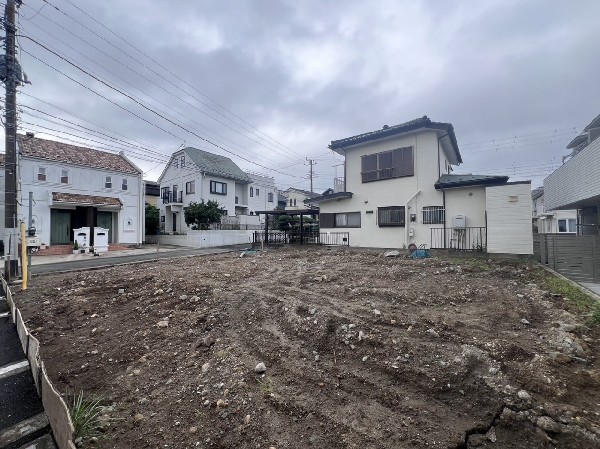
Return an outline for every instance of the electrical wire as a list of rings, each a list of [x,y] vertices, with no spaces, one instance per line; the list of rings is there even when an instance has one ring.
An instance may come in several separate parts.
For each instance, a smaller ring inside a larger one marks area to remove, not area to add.
[[[264,147],[261,143],[242,132],[221,121],[189,102],[169,91],[152,80],[121,61],[117,59],[110,54],[100,49],[85,39],[81,37],[66,27],[42,13],[41,16],[53,23],[65,31],[103,54],[157,87],[169,93],[169,95],[176,97],[181,101],[195,109],[199,112],[214,120],[232,131],[237,133],[250,140]],[[68,15],[63,11],[48,2],[47,3],[60,12],[82,26],[90,32],[116,49],[130,59],[138,63],[148,71],[154,74],[172,85],[172,81],[154,70],[153,68],[140,61],[106,39]],[[209,107],[201,100],[180,88],[178,89],[195,100],[199,103]],[[274,151],[273,147],[265,147]],[[296,157],[303,159],[298,154]]]
[[[188,87],[210,101],[246,125],[268,138],[282,147],[291,151],[301,157],[303,156],[278,141],[243,119],[198,89],[191,85],[175,73],[170,70],[155,59],[150,56],[146,53],[135,46],[128,40],[118,34],[91,15],[82,9],[70,0],[66,0],[69,4],[78,10],[86,16],[126,44],[144,56]],[[199,100],[198,101],[220,115],[225,116],[218,111],[212,108]],[[73,20],[77,20],[67,14],[61,10],[61,12]],[[46,0],[43,0],[48,3],[50,3]],[[181,90],[185,92],[182,88]]]
[[[131,100],[153,114],[194,136],[211,145],[237,157],[242,160],[267,170],[276,172],[293,177],[298,177],[278,170],[272,169],[256,162],[250,160],[238,154],[219,145],[174,121],[147,106],[130,95],[113,86],[50,49],[46,46],[28,36],[22,36],[27,38],[49,52],[58,57],[88,76],[104,85],[110,89]],[[75,79],[24,49],[22,51],[79,85],[125,111],[131,114],[162,131],[180,140],[182,140],[179,136],[152,122],[112,100]]]

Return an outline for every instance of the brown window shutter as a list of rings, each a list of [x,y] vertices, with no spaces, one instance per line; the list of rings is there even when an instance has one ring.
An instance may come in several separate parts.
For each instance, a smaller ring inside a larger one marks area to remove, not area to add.
[[[335,217],[334,219],[335,214],[333,213],[320,213],[319,216],[319,220],[320,228],[334,228],[335,226]]]

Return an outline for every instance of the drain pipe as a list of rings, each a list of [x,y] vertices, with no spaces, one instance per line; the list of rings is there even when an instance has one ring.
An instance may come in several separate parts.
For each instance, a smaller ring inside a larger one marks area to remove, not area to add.
[[[405,205],[405,242],[407,249],[408,247],[409,230],[410,226],[410,215],[408,212],[409,208],[409,204],[417,195],[421,193],[420,189],[414,194],[412,195]]]

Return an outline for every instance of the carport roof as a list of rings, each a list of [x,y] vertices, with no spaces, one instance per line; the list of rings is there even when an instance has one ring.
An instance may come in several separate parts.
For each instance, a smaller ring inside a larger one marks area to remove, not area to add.
[[[119,198],[97,196],[85,195],[68,193],[58,192],[52,192],[53,203],[63,203],[83,205],[117,206],[121,207],[122,203]]]

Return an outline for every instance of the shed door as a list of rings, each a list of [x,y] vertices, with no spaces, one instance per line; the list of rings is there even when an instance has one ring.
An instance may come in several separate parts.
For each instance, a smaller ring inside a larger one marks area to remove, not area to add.
[[[61,244],[69,244],[71,241],[71,212],[69,211],[51,209],[51,238],[50,245]]]
[[[97,226],[104,228],[109,229],[108,236],[108,242],[113,243],[112,237],[113,219],[113,213],[105,211],[97,211]]]

